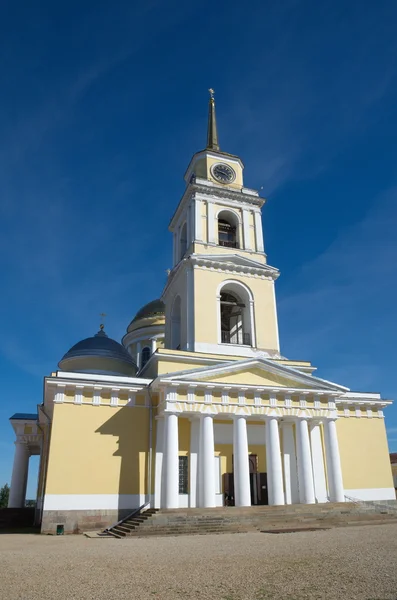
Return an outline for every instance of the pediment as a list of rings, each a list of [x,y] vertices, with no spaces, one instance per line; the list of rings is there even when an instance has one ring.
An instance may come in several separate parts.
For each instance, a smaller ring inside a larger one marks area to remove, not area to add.
[[[165,380],[183,382],[208,382],[243,386],[292,388],[293,389],[310,389],[345,393],[349,389],[339,385],[301,372],[291,367],[274,363],[270,360],[261,358],[227,362],[213,366],[175,373],[171,373],[160,379]]]

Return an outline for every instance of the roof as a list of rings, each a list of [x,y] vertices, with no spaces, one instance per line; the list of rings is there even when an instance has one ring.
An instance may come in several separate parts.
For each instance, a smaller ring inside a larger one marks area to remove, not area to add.
[[[133,366],[136,366],[132,358],[126,349],[119,343],[111,338],[101,329],[96,335],[82,340],[73,346],[63,357],[60,362],[61,363],[66,360],[71,359],[88,357],[93,358],[105,358],[112,359],[128,363]]]
[[[38,417],[37,413],[15,413],[14,415],[10,417],[10,420],[33,420],[37,421]]]
[[[165,306],[162,300],[158,299],[155,299],[142,307],[137,313],[134,318],[132,322],[145,318],[152,317],[158,315],[165,315]]]

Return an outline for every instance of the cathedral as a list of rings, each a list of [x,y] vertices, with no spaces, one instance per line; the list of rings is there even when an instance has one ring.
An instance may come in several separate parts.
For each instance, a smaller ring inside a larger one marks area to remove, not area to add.
[[[219,148],[213,92],[210,92],[206,148],[194,154],[185,172],[185,190],[169,223],[173,247],[173,265],[160,298],[143,305],[129,324],[121,343],[108,337],[102,324],[98,333],[75,344],[59,361],[58,369],[44,379],[43,401],[32,414],[15,414],[9,419],[16,435],[9,507],[24,507],[30,455],[40,455],[37,491],[36,519],[43,533],[54,533],[61,523],[66,534],[108,527],[139,507],[170,509],[178,508],[326,503],[350,500],[395,500],[383,411],[391,402],[374,393],[350,391],[346,386],[319,378],[311,361],[287,359],[280,351],[275,286],[280,271],[268,263],[264,245],[261,210],[265,202],[258,192],[245,186],[242,159]]]

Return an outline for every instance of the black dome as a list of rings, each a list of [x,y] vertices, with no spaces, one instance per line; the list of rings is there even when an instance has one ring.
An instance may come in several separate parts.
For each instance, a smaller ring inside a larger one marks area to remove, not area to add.
[[[165,315],[165,306],[162,300],[157,299],[148,303],[141,308],[137,313],[134,318],[132,322],[134,322],[140,319],[154,316],[159,315]]]
[[[59,363],[60,368],[62,363],[70,359],[89,358],[93,359],[98,358],[103,358],[113,360],[120,362],[126,363],[132,367],[136,367],[134,361],[126,349],[118,342],[108,337],[106,333],[101,329],[97,334],[81,341],[74,345],[63,357]]]

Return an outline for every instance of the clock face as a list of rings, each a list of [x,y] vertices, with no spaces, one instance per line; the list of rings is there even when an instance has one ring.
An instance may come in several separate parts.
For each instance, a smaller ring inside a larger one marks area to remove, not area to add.
[[[223,163],[220,163],[213,165],[211,171],[214,178],[221,183],[230,183],[234,181],[236,174],[234,170],[228,165]]]

